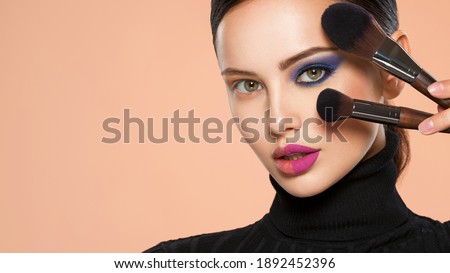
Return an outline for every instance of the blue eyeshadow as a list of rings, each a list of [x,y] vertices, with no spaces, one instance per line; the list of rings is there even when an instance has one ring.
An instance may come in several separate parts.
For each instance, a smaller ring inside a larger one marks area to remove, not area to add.
[[[342,61],[342,57],[338,55],[331,55],[327,56],[316,58],[318,59],[311,60],[306,63],[302,64],[299,68],[294,71],[291,76],[292,81],[301,86],[313,86],[321,83],[326,80],[330,76],[331,76],[340,65]],[[304,83],[297,82],[297,78],[302,74],[312,68],[322,69],[325,71],[325,75],[317,81],[313,82],[302,82]]]

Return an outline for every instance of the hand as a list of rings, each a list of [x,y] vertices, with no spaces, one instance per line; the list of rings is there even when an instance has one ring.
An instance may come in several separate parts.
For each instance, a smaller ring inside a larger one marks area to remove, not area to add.
[[[446,109],[438,105],[438,113],[425,120],[419,125],[419,129],[422,134],[429,135],[444,130],[450,127],[450,108]],[[430,94],[437,98],[450,98],[450,80],[443,81],[439,81],[434,83],[427,88]]]

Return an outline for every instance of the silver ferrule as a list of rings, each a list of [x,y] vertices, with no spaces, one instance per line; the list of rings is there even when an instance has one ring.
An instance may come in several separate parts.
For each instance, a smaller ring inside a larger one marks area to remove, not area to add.
[[[398,125],[400,120],[400,108],[398,107],[381,104],[364,101],[359,100],[355,99],[354,102],[353,109],[351,117],[354,118],[363,120],[373,122],[391,125]]]
[[[408,83],[413,82],[422,69],[411,57],[404,49],[391,38],[387,36],[385,40],[382,44],[378,51],[373,55],[372,61],[395,76],[404,81]]]

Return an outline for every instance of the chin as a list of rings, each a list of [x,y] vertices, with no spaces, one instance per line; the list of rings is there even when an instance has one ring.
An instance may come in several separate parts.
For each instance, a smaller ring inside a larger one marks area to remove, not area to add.
[[[306,198],[315,196],[326,190],[327,189],[323,189],[311,188],[313,189],[305,188],[301,188],[303,189],[299,189],[287,190],[287,192],[293,196],[300,198]]]
[[[279,183],[282,188],[291,195],[296,197],[303,198],[311,197],[319,194],[325,191],[336,183],[337,180],[334,180],[328,177],[328,178],[314,176],[313,174],[305,174],[296,177],[288,178],[278,178],[274,176]]]

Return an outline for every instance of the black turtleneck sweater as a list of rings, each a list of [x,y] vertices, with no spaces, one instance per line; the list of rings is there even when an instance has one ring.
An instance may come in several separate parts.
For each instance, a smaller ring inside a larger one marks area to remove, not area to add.
[[[255,223],[238,229],[194,236],[160,243],[144,252],[450,252],[450,221],[443,223],[413,213],[407,208],[396,190],[397,170],[393,160],[398,144],[398,136],[387,130],[385,148],[376,155],[360,163],[350,172],[333,186],[319,195],[306,198],[298,198],[291,195],[281,188],[272,176],[268,177],[277,192],[269,213]]]

